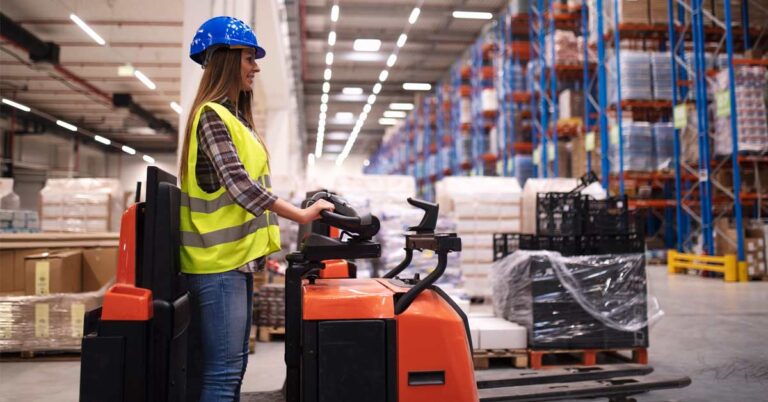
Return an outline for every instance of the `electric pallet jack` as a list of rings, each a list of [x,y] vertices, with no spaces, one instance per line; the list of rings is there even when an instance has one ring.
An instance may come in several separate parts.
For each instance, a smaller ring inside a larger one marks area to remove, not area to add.
[[[472,348],[466,316],[435,283],[446,270],[448,253],[461,251],[461,239],[452,233],[435,233],[439,206],[410,198],[408,203],[424,210],[424,218],[406,234],[406,259],[381,278],[359,279],[351,259],[379,258],[382,248],[372,239],[380,228],[376,216],[358,214],[339,195],[319,191],[303,203],[305,207],[322,198],[335,204],[335,212],[321,212],[322,219],[302,228],[304,239],[299,251],[286,256],[289,264],[286,274],[286,382],[284,392],[243,393],[243,400],[302,402],[386,401],[391,402],[537,401],[600,396],[626,402],[628,396],[653,390],[688,386],[690,379],[644,376],[652,372],[652,367],[628,364],[533,371],[513,369],[474,372],[471,357]],[[138,199],[122,216],[117,282],[105,293],[103,307],[86,313],[81,362],[80,401],[140,402],[145,401],[187,401],[193,380],[188,379],[187,334],[191,319],[189,297],[179,263],[179,207],[181,196],[174,176],[150,166],[147,173],[145,202]],[[409,265],[415,251],[429,251],[437,254],[437,267],[423,279],[416,275],[408,279],[399,276]]]

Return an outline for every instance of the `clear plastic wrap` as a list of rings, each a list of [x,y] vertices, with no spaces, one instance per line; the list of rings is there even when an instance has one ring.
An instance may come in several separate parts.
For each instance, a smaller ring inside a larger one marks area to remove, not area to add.
[[[97,291],[81,293],[55,294],[40,296],[6,296],[0,297],[0,352],[43,351],[79,351],[83,334],[83,322],[85,313],[101,305],[104,292],[109,288],[109,283]]]
[[[494,308],[496,315],[526,327],[529,332],[529,348],[623,348],[648,346],[648,327],[664,315],[655,298],[648,296],[644,256],[640,254],[632,254],[564,257],[555,252],[543,251],[518,251],[494,263],[491,278]]]

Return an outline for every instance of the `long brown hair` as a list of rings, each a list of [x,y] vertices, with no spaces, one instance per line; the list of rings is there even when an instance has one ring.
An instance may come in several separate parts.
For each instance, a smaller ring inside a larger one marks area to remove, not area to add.
[[[222,48],[217,50],[209,57],[186,123],[184,140],[181,155],[179,178],[183,181],[187,171],[190,136],[198,134],[191,131],[197,111],[207,102],[216,101],[226,97],[232,87],[239,87],[241,79],[241,49]],[[262,137],[256,132],[252,110],[252,91],[239,91],[238,99],[230,99],[246,121],[266,150],[266,144]]]

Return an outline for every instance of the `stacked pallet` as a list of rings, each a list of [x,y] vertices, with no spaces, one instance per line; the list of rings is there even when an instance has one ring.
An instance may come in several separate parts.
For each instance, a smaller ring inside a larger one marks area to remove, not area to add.
[[[489,270],[493,259],[493,233],[499,229],[517,231],[520,226],[520,203],[521,189],[516,179],[497,177],[449,177],[437,183],[436,191],[442,214],[451,216],[455,223],[457,234],[462,238],[461,273],[465,290],[470,296],[480,298],[490,296]]]

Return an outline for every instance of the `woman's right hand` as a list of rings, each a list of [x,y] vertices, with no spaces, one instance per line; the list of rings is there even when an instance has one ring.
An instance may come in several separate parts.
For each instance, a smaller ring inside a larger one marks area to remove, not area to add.
[[[301,210],[302,220],[303,221],[299,223],[305,224],[313,221],[320,218],[320,212],[324,210],[330,211],[334,211],[334,204],[322,199],[317,201],[308,207]]]

